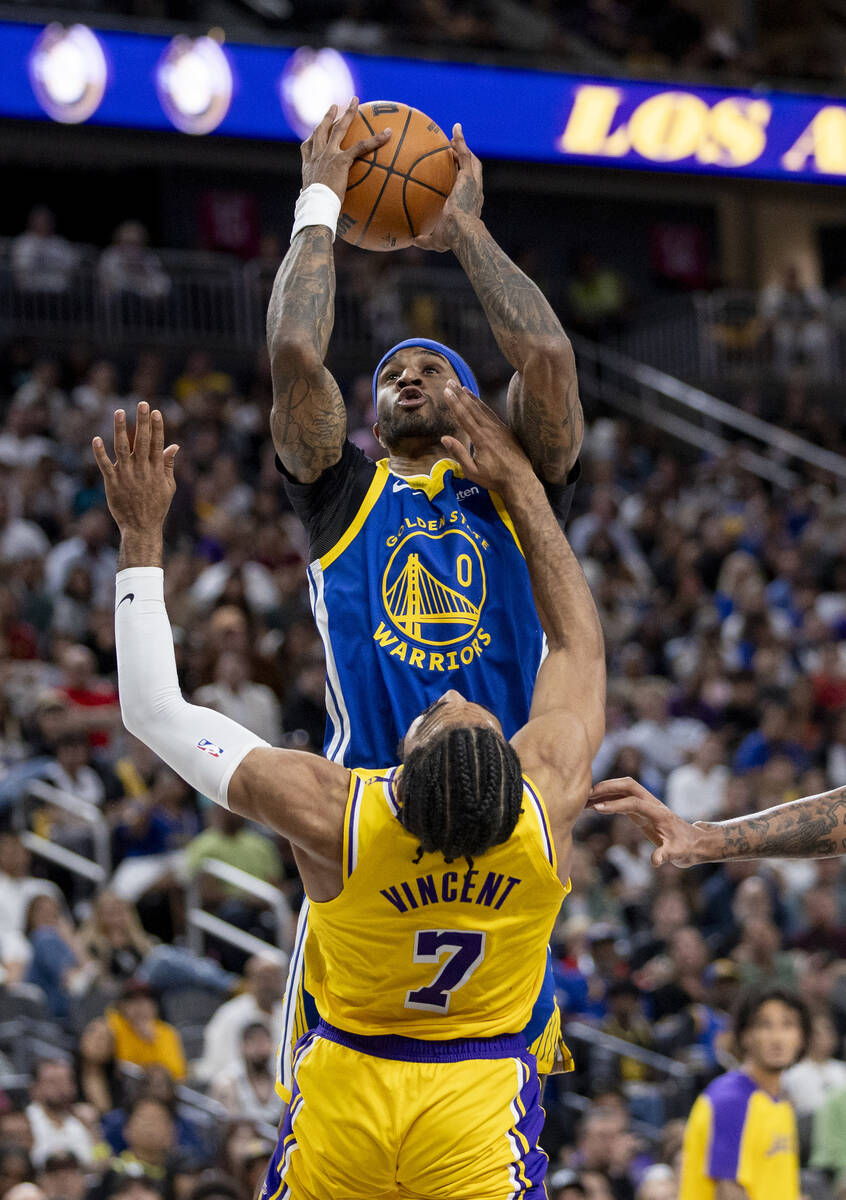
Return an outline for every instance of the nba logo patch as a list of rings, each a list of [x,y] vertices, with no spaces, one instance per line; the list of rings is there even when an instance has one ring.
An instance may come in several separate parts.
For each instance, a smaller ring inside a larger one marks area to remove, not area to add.
[[[197,744],[197,748],[207,753],[213,757],[217,758],[221,756],[223,752],[223,748],[215,744],[206,738],[202,738]]]

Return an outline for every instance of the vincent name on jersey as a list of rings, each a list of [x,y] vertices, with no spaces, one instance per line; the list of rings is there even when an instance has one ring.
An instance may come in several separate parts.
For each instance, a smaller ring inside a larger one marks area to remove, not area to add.
[[[461,878],[458,872],[451,870],[445,871],[439,875],[434,873],[418,876],[412,881],[403,881],[380,890],[382,897],[401,913],[435,904],[446,903],[475,904],[500,910],[515,888],[523,882],[521,878],[490,871],[480,880],[481,871],[471,868]]]

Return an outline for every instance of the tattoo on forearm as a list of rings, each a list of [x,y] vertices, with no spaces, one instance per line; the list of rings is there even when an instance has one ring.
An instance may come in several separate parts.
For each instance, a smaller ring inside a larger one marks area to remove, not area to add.
[[[522,374],[519,395],[509,394],[509,420],[540,476],[553,481],[562,475],[578,454],[584,431],[584,420],[578,393],[574,357],[561,324],[542,292],[509,258],[482,226],[461,226],[457,233],[454,250],[477,294],[498,344],[505,357]],[[564,352],[564,377],[554,368],[545,379],[527,379],[524,370],[533,347],[542,339],[554,344],[559,338]]]
[[[801,799],[755,815],[718,823],[710,828],[719,831],[724,841],[723,858],[794,857],[821,857],[834,856],[846,852],[846,787],[819,795]]]
[[[330,372],[324,367],[306,376],[284,352],[285,347],[302,347],[322,362],[327,352],[334,322],[335,274],[331,234],[327,228],[317,226],[304,229],[294,241],[277,274],[268,308],[267,335],[273,377],[274,403],[272,425],[274,441],[288,467],[303,481],[314,478],[337,458],[346,431],[346,412],[340,391]]]

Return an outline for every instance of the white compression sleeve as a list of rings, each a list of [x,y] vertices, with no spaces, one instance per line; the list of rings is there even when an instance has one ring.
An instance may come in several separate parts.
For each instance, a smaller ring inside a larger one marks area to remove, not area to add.
[[[162,568],[134,567],[118,572],[116,580],[115,632],[121,712],[126,729],[142,741],[195,789],[227,809],[228,784],[237,766],[251,749],[269,744],[224,715],[207,708],[189,704],[182,696],[178,681],[172,633],[164,602]]]

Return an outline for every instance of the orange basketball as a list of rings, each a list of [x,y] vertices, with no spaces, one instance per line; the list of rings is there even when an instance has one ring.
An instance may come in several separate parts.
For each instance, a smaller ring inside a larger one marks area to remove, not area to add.
[[[398,102],[376,101],[361,105],[342,143],[343,148],[390,127],[392,131],[390,139],[375,151],[353,163],[337,229],[338,234],[349,243],[370,250],[389,251],[409,246],[415,236],[428,234],[433,229],[455,180],[456,168],[450,142],[435,122],[418,110]]]

